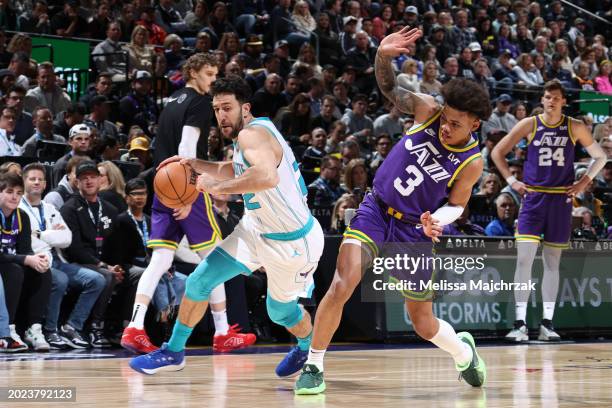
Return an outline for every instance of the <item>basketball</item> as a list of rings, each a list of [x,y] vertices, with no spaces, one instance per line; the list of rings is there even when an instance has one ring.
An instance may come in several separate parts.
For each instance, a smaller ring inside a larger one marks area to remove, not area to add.
[[[157,197],[165,206],[175,209],[191,204],[195,201],[198,195],[196,188],[197,173],[187,166],[183,165],[178,162],[173,162],[159,169],[154,180],[154,190]]]

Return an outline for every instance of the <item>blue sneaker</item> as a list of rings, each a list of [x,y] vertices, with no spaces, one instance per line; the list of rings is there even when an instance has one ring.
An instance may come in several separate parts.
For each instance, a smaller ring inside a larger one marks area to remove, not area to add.
[[[285,377],[290,376],[296,373],[301,370],[307,360],[308,356],[308,351],[302,351],[298,346],[294,346],[281,362],[277,365],[276,370],[276,374],[280,377]]]
[[[185,352],[172,352],[167,349],[168,345],[165,343],[157,350],[152,352],[132,359],[129,364],[132,369],[144,374],[151,375],[161,371],[179,371],[183,369],[185,365]]]

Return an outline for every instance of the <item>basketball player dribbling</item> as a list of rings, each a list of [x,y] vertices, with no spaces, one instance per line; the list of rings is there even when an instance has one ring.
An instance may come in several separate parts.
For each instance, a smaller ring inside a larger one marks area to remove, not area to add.
[[[572,197],[583,191],[605,165],[607,156],[600,145],[594,141],[587,127],[580,121],[564,115],[562,110],[566,103],[565,93],[561,82],[554,80],[546,83],[541,101],[545,112],[541,115],[524,118],[496,145],[491,154],[497,168],[512,188],[520,194],[524,195],[519,214],[516,232],[517,261],[514,282],[524,283],[531,279],[532,267],[540,241],[543,241],[542,257],[544,266],[542,284],[543,317],[540,324],[538,339],[544,341],[559,341],[560,337],[555,331],[552,324],[559,283],[559,268],[562,250],[568,247],[571,230]],[[513,342],[529,341],[526,323],[527,304],[530,293],[526,291],[515,291],[515,309],[516,315],[513,329],[506,335],[506,340]],[[505,156],[524,138],[528,141],[527,155],[523,173],[523,183],[511,175]],[[574,183],[574,154],[577,141],[582,145],[593,159],[585,175]]]
[[[402,112],[414,114],[415,124],[393,148],[377,172],[373,185],[373,191],[365,197],[345,233],[340,249],[335,276],[327,293],[317,309],[312,343],[307,361],[295,386],[295,394],[318,394],[325,390],[323,359],[325,351],[339,325],[343,307],[359,282],[367,266],[386,242],[429,243],[441,234],[443,226],[451,223],[461,215],[470,197],[473,186],[482,174],[483,164],[477,141],[472,132],[478,129],[481,121],[489,117],[491,110],[488,95],[481,86],[470,80],[455,79],[446,84],[442,90],[446,105],[440,107],[431,96],[413,92],[402,86],[403,76],[396,78],[392,66],[392,58],[408,51],[408,47],[423,35],[420,30],[407,27],[398,32],[387,36],[381,42],[376,55],[375,72],[379,87],[385,96]],[[485,362],[478,356],[472,336],[467,332],[456,334],[450,324],[433,316],[431,293],[405,291],[407,309],[415,330],[420,335],[451,355],[462,378],[474,387],[482,386],[486,378]],[[418,271],[423,279],[431,280],[426,271]]]
[[[201,192],[194,203],[174,210],[163,205],[156,196],[152,204],[151,231],[147,246],[153,249],[151,258],[139,281],[131,321],[122,336],[121,345],[128,350],[139,353],[147,353],[158,349],[151,342],[144,328],[144,321],[147,309],[160,279],[171,267],[175,252],[183,236],[186,235],[191,248],[202,260],[222,238],[221,233],[214,216],[210,195]],[[173,93],[169,98],[160,118],[154,156],[155,166],[169,157],[177,155],[187,158],[207,157],[207,138],[209,131],[212,108],[210,98],[207,94],[218,73],[217,60],[211,55],[201,53],[191,56],[183,66],[183,74],[186,81],[186,87]],[[215,326],[215,335],[213,339],[213,349],[222,353],[251,345],[256,341],[255,335],[248,333],[240,333],[234,326],[230,327],[227,320],[225,288],[221,283],[212,292],[210,298],[212,314]]]

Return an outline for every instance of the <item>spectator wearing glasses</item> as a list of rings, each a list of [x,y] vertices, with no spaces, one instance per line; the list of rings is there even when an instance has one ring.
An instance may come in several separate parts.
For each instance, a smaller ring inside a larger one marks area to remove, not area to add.
[[[16,112],[14,108],[6,107],[1,110],[0,123],[0,156],[21,156],[21,148],[15,141],[15,135],[14,133],[16,121]]]

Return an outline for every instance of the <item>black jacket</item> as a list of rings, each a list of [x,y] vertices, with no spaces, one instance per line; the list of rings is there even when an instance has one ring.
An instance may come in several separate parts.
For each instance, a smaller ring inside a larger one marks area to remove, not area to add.
[[[118,210],[111,204],[98,197],[98,201],[102,206],[102,219],[98,221],[99,229],[103,238],[102,256],[100,257],[96,248],[96,241],[97,231],[95,226],[91,219],[88,209],[88,202],[80,195],[75,195],[68,200],[61,209],[60,212],[70,230],[72,231],[72,243],[65,251],[68,261],[83,264],[97,264],[101,261],[107,261],[109,257],[108,254],[111,249],[110,236],[117,223]],[[97,218],[97,211],[92,210],[92,214]]]
[[[109,240],[108,263],[114,265],[121,265],[124,270],[129,270],[131,266],[135,264],[135,258],[146,258],[146,250],[141,237],[136,228],[136,226],[130,217],[127,212],[123,212],[117,216],[117,222],[113,230],[111,238]],[[145,214],[144,216],[147,224],[149,235],[151,231],[151,220],[149,216]]]
[[[16,235],[15,245],[8,245],[0,243],[0,264],[7,263],[15,263],[20,265],[24,265],[25,257],[28,255],[33,255],[31,244],[31,228],[29,215],[17,207],[15,215],[19,217],[20,221],[20,228]],[[2,226],[4,230],[12,231],[11,225]],[[12,216],[7,218],[7,223],[10,223]]]

